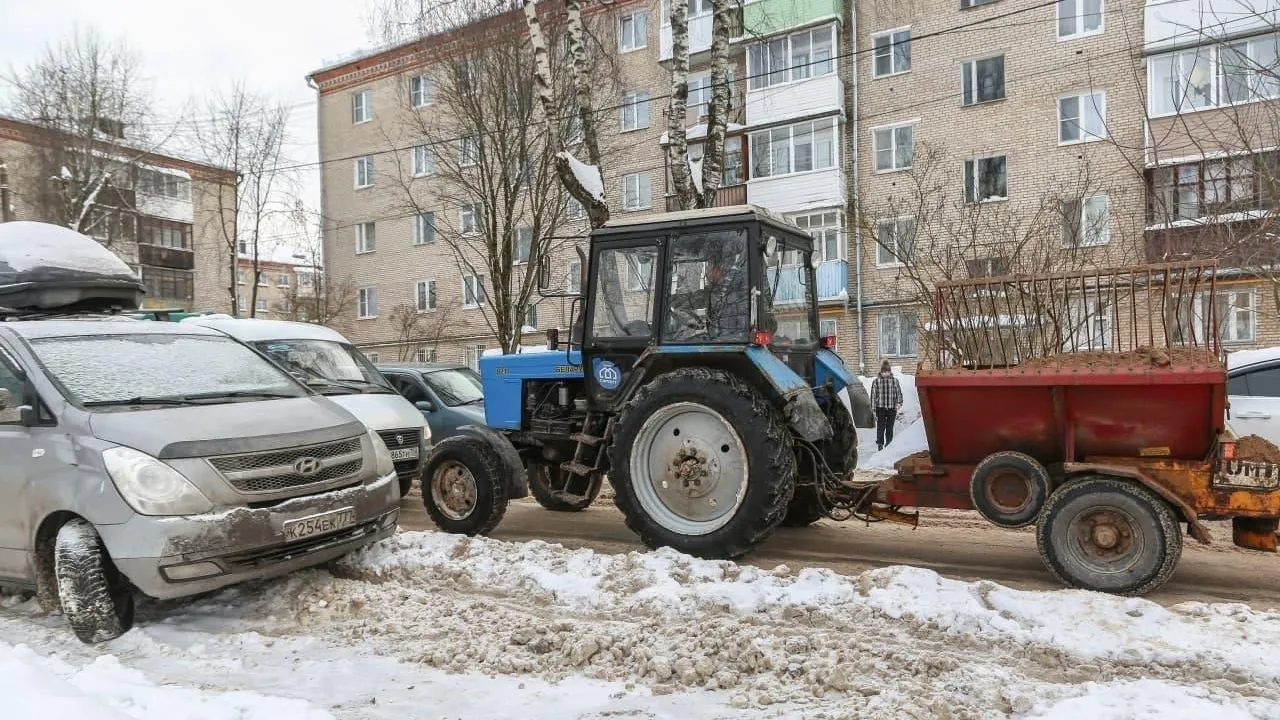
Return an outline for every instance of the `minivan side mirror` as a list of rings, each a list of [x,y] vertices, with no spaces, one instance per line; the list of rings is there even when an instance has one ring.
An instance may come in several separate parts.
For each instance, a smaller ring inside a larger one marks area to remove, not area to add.
[[[422,412],[432,412],[436,409],[432,402],[424,400],[421,400],[414,403],[415,407]]]
[[[23,405],[18,408],[20,413],[20,421],[23,426],[28,427],[35,427],[41,424],[40,418],[34,406],[30,405]]]

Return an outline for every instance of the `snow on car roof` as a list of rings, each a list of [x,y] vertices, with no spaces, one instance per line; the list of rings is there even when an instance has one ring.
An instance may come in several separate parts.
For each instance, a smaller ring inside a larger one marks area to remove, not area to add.
[[[69,228],[47,223],[28,221],[15,221],[0,224],[0,272],[7,266],[12,272],[19,273],[49,267],[78,272],[114,276],[132,276],[132,271],[124,261],[100,244]]]
[[[180,323],[135,321],[107,322],[100,320],[49,320],[45,321],[24,321],[0,323],[0,328],[5,328],[22,337],[29,339],[82,336],[136,335],[181,335],[190,336],[221,337],[221,334],[209,329]]]
[[[221,331],[241,341],[250,342],[277,340],[311,340],[328,341],[349,344],[348,340],[338,332],[324,326],[308,323],[250,318],[235,319],[224,316],[198,316],[183,319],[180,324],[197,326]]]
[[[1227,354],[1227,366],[1229,370],[1264,362],[1280,359],[1280,346],[1267,348],[1237,351]]]

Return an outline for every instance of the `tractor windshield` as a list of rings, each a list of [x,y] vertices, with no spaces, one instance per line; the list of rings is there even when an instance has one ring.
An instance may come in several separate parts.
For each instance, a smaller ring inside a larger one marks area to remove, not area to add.
[[[717,231],[684,234],[675,237],[670,245],[668,257],[671,264],[668,309],[664,330],[664,339],[669,342],[717,343],[721,342],[746,343],[750,322],[750,286],[748,276],[747,234],[745,230],[721,230]]]
[[[655,271],[658,249],[652,246],[628,248],[607,249],[600,252],[597,264],[599,268],[592,291],[594,303],[592,326],[595,338],[637,338],[646,339],[652,336],[651,320],[653,316]]]
[[[784,241],[780,243],[774,255],[766,258],[766,287],[762,295],[762,316],[764,320],[761,328],[772,330],[775,346],[809,345],[818,342],[818,332],[814,323],[813,310],[816,306],[816,290],[810,263],[812,255],[810,251]]]

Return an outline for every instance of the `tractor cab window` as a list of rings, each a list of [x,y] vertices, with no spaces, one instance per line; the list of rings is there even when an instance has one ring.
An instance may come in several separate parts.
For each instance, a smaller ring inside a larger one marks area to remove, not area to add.
[[[816,306],[816,291],[811,263],[812,252],[779,237],[774,253],[765,257],[765,287],[761,295],[761,329],[773,332],[773,345],[780,347],[812,345],[818,341],[818,331],[811,310]]]
[[[614,339],[623,338],[649,339],[653,333],[651,326],[654,308],[656,271],[658,251],[655,246],[607,249],[600,252],[597,264],[599,268],[592,291],[594,304],[592,326],[594,338]]]
[[[745,229],[685,234],[674,238],[669,250],[670,272],[668,309],[664,329],[664,339],[669,342],[746,342],[750,324],[750,288],[748,272],[747,235]]]

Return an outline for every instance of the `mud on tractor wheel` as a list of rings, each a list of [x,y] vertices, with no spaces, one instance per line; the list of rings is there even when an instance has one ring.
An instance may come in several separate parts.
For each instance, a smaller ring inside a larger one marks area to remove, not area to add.
[[[833,434],[831,439],[814,443],[830,470],[840,475],[857,466],[858,458],[858,438],[855,424],[849,410],[838,397],[833,397],[827,403],[825,414],[832,426]],[[805,527],[824,517],[823,503],[818,494],[822,481],[819,475],[823,469],[815,467],[808,470],[811,475],[798,482],[793,498],[789,504],[781,525],[787,527]]]
[[[603,476],[598,473],[585,477],[567,473],[557,465],[531,462],[527,468],[530,492],[538,503],[545,509],[556,512],[578,512],[586,509],[597,499],[603,484]]]
[[[627,526],[651,548],[666,546],[702,558],[738,558],[768,537],[781,520],[793,494],[796,465],[790,433],[778,411],[752,387],[729,373],[700,367],[674,370],[640,389],[619,415],[610,452],[610,479],[616,493],[615,502],[624,515]]]

